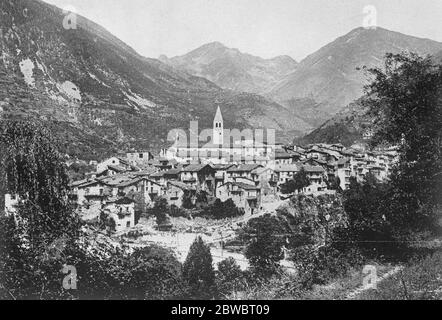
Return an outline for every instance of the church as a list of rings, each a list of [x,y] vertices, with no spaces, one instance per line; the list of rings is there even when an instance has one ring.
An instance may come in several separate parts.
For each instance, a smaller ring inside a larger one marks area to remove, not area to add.
[[[185,163],[240,164],[260,164],[265,165],[274,158],[275,144],[264,143],[263,130],[246,130],[242,131],[236,130],[225,130],[221,108],[218,106],[213,122],[212,134],[209,141],[199,141],[196,145],[191,145],[187,139],[183,139],[177,134],[173,146],[162,152],[162,156],[168,159],[174,159],[181,163]],[[261,132],[261,137],[256,135]]]

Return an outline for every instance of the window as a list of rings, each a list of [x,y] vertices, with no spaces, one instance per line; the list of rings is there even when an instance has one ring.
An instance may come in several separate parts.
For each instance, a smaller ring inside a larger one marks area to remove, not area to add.
[[[143,158],[143,154],[141,152],[139,155],[140,160],[141,159]]]
[[[130,221],[127,221],[126,226],[128,228],[130,228]]]

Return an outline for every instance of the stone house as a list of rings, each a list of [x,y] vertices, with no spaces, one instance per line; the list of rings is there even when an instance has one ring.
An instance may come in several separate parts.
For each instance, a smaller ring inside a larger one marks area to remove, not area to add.
[[[115,224],[115,232],[121,232],[134,227],[135,225],[135,203],[133,199],[125,198],[119,198],[121,199],[108,200],[103,206],[103,211],[110,219],[114,220]]]
[[[228,200],[228,199],[232,199],[235,204],[238,208],[243,209],[246,215],[252,215],[260,211],[261,207],[261,188],[251,184],[247,184],[242,182],[228,182],[218,188],[216,195],[217,198],[224,202]]]
[[[164,197],[167,201],[170,206],[174,205],[179,208],[181,208],[183,204],[184,196],[190,196],[194,205],[196,200],[195,198],[196,190],[184,183],[179,181],[168,181],[166,191]]]
[[[198,191],[202,190],[212,195],[214,194],[216,186],[215,183],[215,169],[211,165],[207,164],[192,164],[183,168],[180,173],[180,181],[184,183],[189,187],[196,189]]]

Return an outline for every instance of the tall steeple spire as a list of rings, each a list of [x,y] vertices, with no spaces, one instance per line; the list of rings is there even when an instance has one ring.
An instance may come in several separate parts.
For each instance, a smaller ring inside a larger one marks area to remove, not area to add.
[[[213,135],[212,140],[214,144],[218,145],[222,145],[223,143],[223,119],[220,107],[218,106],[216,114],[214,119],[213,126]]]

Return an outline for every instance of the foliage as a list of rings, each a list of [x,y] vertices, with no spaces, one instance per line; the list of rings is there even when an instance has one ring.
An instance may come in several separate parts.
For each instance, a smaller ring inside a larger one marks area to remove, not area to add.
[[[236,292],[244,290],[245,286],[245,280],[244,275],[240,267],[236,262],[234,258],[231,257],[218,263],[218,270],[216,273],[216,281],[218,290],[220,294],[224,296],[228,296]]]
[[[343,191],[340,185],[341,183],[340,178],[336,176],[333,176],[326,180],[327,186],[329,190],[335,190],[340,193]]]
[[[243,211],[238,208],[235,204],[232,199],[228,199],[227,201],[223,202],[217,198],[214,203],[207,206],[203,209],[202,216],[213,219],[220,219],[231,218],[243,215]]]
[[[294,175],[293,178],[286,183],[282,185],[281,186],[281,192],[284,194],[291,194],[295,192],[295,191],[300,192],[301,192],[303,188],[308,187],[310,184],[310,180],[304,168],[300,168],[302,169]]]
[[[240,236],[247,244],[245,255],[255,272],[265,277],[274,273],[278,267],[278,262],[284,258],[283,249],[286,243],[288,230],[286,224],[276,217],[275,217],[268,214],[261,217],[249,220],[247,224],[242,231]]]
[[[205,244],[201,237],[197,237],[191,247],[183,267],[183,276],[189,287],[189,297],[196,299],[213,299],[216,295],[216,291],[215,274],[212,263],[212,257],[209,246]]]
[[[100,214],[99,219],[98,226],[100,230],[105,230],[110,234],[116,230],[116,225],[115,220],[111,218],[103,211]]]
[[[17,194],[21,200],[21,213],[17,223],[21,224],[25,231],[23,235],[32,247],[37,248],[44,246],[62,236],[74,237],[78,232],[80,224],[78,216],[71,209],[67,201],[68,185],[68,180],[63,159],[54,146],[54,142],[47,129],[36,123],[15,121],[2,122],[2,130],[0,134],[0,143],[3,154],[4,152],[2,166],[5,170],[8,193]]]
[[[407,266],[396,275],[378,284],[377,290],[369,290],[363,293],[357,298],[365,300],[440,300],[442,297],[441,287],[442,289],[442,251],[440,250],[421,259],[411,261]]]
[[[0,215],[0,298],[7,299],[88,299],[92,298],[107,299],[162,299],[177,298],[185,288],[181,280],[181,265],[169,251],[155,246],[139,249],[132,253],[123,248],[119,249],[96,241],[90,241],[87,234],[82,233],[78,216],[70,208],[67,202],[67,178],[64,165],[47,131],[37,124],[19,122],[6,124],[2,129],[1,142],[4,152],[2,166],[5,170],[8,186],[12,193],[19,193],[22,200],[16,215],[8,217]],[[77,290],[66,290],[61,284],[66,275],[60,271],[67,265],[76,267],[78,281]],[[100,221],[106,225],[105,218]]]
[[[185,191],[183,197],[182,203],[182,207],[185,209],[192,209],[194,206],[192,202],[192,193],[188,191]]]
[[[74,162],[67,168],[67,172],[71,181],[77,181],[82,180],[86,178],[86,173],[92,172],[95,170],[95,166],[91,165],[81,162]]]
[[[112,286],[110,292],[113,292],[113,296],[108,297],[114,299],[160,300],[169,299],[174,299],[182,297],[185,286],[182,284],[181,265],[174,255],[168,250],[154,245],[138,249],[132,253],[117,253],[115,258],[113,257],[109,260],[106,273],[108,278],[105,282],[104,286]],[[108,296],[105,293],[104,297]]]
[[[168,203],[166,199],[161,197],[156,197],[154,205],[150,212],[156,217],[157,223],[159,225],[166,223],[168,220],[167,213],[169,212],[169,208]]]
[[[237,295],[233,295],[233,299],[250,300],[273,300],[278,299],[285,300],[302,299],[304,291],[299,281],[299,277],[293,274],[282,272],[281,270],[267,278],[257,277],[255,273],[245,271],[245,287],[244,291]]]
[[[387,219],[389,209],[387,206],[390,200],[390,185],[378,182],[376,178],[371,175],[367,175],[362,183],[358,183],[355,178],[351,178],[349,189],[344,191],[344,208],[348,216],[349,226],[346,231],[341,233],[342,241],[354,244],[367,258],[376,258],[397,253],[399,243],[393,237],[393,227]]]
[[[386,219],[396,226],[398,233],[431,229],[436,219],[437,208],[441,206],[442,179],[442,65],[435,64],[430,57],[421,57],[411,52],[401,54],[387,54],[383,69],[377,68],[368,70],[375,78],[366,88],[368,98],[365,102],[370,114],[375,120],[375,130],[371,145],[375,146],[385,143],[391,145],[399,146],[399,162],[395,167],[391,176],[392,196],[390,209]]]
[[[302,288],[306,290],[311,289],[315,285],[323,285],[327,283],[331,280],[344,275],[353,267],[361,263],[360,256],[357,251],[346,250],[342,251],[335,247],[333,242],[330,242],[321,247],[309,246],[300,246],[294,250],[291,259],[293,260],[298,271],[299,278],[298,280]]]
[[[189,213],[185,210],[176,206],[177,205],[171,205],[169,209],[169,213],[171,217],[182,217],[187,218],[189,217]]]

